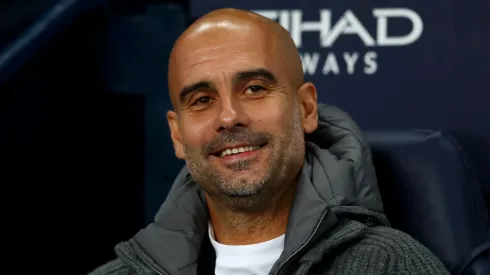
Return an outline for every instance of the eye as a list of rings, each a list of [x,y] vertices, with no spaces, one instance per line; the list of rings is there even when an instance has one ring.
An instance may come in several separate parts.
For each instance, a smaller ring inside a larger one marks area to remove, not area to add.
[[[201,96],[203,97],[199,97],[196,101],[194,101],[193,105],[200,104],[207,104],[211,102],[213,100],[208,96]]]
[[[252,85],[254,86],[249,86],[246,91],[245,93],[248,94],[255,94],[263,90],[264,88],[260,86],[256,85]]]

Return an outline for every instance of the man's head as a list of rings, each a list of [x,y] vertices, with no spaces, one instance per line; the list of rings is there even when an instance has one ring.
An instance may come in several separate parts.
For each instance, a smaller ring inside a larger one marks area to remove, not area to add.
[[[213,11],[194,22],[178,39],[171,53],[169,65],[169,89],[174,111],[169,111],[167,115],[176,156],[185,160],[191,175],[203,188],[209,196],[236,208],[253,210],[293,181],[302,167],[305,155],[304,134],[313,132],[317,127],[318,118],[315,86],[305,82],[299,54],[288,32],[277,23],[251,12],[231,9]]]

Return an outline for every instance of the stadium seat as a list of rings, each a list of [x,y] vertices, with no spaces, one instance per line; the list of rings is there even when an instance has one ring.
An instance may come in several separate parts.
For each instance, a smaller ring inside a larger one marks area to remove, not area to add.
[[[477,275],[490,274],[490,230],[489,215],[475,169],[465,151],[449,133],[443,131],[421,130],[411,131],[367,131],[367,137],[371,145],[374,162],[386,213],[393,226],[409,234],[426,246],[437,255],[452,274],[460,274]]]

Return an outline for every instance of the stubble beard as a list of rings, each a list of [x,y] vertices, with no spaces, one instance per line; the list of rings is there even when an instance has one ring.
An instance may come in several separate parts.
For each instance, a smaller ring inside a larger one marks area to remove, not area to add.
[[[207,165],[198,166],[195,161],[187,161],[187,165],[195,180],[212,199],[214,204],[233,211],[242,212],[256,212],[260,211],[260,206],[265,204],[263,201],[271,191],[274,180],[273,173],[278,170],[277,161],[270,161],[270,166],[258,172],[264,174],[260,177],[252,180],[245,177],[238,179],[225,179],[218,170]],[[227,169],[233,172],[237,172],[252,169],[253,163],[246,161],[242,161],[227,165]],[[271,156],[271,158],[277,158],[277,156]]]
[[[291,163],[301,146],[304,152],[304,138],[299,115],[299,110],[294,110],[293,119],[290,124],[286,126],[286,130],[281,137],[269,138],[267,146],[272,153],[264,165],[268,165],[268,167],[257,172],[264,174],[252,182],[247,178],[242,178],[238,180],[223,179],[220,172],[203,159],[201,152],[192,152],[186,151],[186,162],[192,176],[212,199],[214,204],[233,211],[248,213],[256,213],[265,210],[274,198],[280,195],[279,190],[287,188],[287,186],[282,186],[290,183],[286,181],[290,172]],[[227,166],[229,170],[236,172],[250,169],[253,164],[248,161],[240,161]]]

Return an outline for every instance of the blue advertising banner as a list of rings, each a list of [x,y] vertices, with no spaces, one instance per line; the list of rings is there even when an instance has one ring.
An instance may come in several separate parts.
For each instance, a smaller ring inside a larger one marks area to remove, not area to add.
[[[312,0],[292,1],[249,1],[211,0],[207,1],[191,0],[191,15],[195,18],[217,8],[231,7],[252,10],[278,22],[289,31],[301,54],[306,78],[317,85],[320,101],[335,104],[349,112],[364,128],[404,128],[411,127],[455,129],[486,136],[490,141],[490,50],[490,5],[488,1],[323,1]]]

